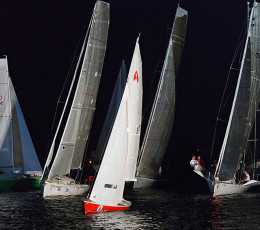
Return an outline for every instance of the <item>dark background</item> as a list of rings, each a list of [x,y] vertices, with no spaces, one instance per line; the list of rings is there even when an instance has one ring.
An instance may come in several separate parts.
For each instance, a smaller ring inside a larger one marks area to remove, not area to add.
[[[44,166],[52,137],[51,128],[58,99],[83,30],[88,24],[95,4],[94,0],[57,1],[4,0],[0,2],[0,56],[7,54],[10,74],[12,80],[35,147],[42,166]],[[217,114],[229,69],[247,13],[246,0],[182,0],[180,6],[188,11],[188,22],[186,39],[180,71],[177,81],[177,88],[176,111],[172,136],[168,152],[171,156],[167,162],[175,176],[181,176],[190,170],[189,161],[192,155],[199,149],[199,153],[208,165]],[[145,131],[150,108],[157,85],[164,56],[178,1],[174,0],[107,0],[110,4],[110,24],[107,48],[93,126],[88,151],[95,149],[105,117],[122,59],[126,61],[128,71],[137,37],[141,32],[140,47],[143,65],[143,102],[144,120],[141,132]],[[212,159],[216,158],[223,139],[225,124],[221,131],[217,132],[215,148]],[[227,120],[229,110],[223,115]],[[235,85],[236,76],[232,81]]]

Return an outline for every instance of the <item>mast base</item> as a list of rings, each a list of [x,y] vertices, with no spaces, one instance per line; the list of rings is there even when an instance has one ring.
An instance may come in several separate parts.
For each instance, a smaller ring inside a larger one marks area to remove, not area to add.
[[[94,202],[89,199],[84,201],[85,213],[85,214],[92,213],[96,213],[108,211],[116,211],[127,210],[131,206],[131,202],[123,199],[120,203],[114,206],[105,205]]]

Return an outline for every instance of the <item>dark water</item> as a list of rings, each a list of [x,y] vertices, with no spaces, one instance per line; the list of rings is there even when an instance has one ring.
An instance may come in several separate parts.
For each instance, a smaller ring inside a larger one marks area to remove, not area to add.
[[[126,211],[102,213],[92,216],[85,216],[83,206],[83,197],[65,198],[53,198],[43,199],[40,193],[33,192],[27,193],[0,193],[0,229],[260,229],[260,194],[252,193],[214,198],[206,194],[196,195],[187,194],[183,195],[172,191],[146,189],[137,191],[128,191],[125,198],[133,202],[131,209]]]

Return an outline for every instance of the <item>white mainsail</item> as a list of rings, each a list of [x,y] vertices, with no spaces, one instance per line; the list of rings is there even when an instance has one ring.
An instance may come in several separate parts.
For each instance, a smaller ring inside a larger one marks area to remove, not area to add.
[[[254,2],[251,12],[243,55],[242,61],[236,87],[235,93],[231,110],[227,127],[214,177],[206,177],[199,171],[193,170],[199,175],[206,179],[211,192],[215,196],[239,193],[244,193],[253,186],[260,186],[260,181],[254,180],[254,178],[244,183],[240,183],[240,177],[245,165],[240,162],[245,156],[249,137],[256,118],[256,113],[258,109],[260,100],[260,60],[259,56],[260,52],[260,10],[259,3]]]
[[[106,48],[106,44],[107,40],[109,23],[109,4],[101,1],[97,1],[90,24],[89,34],[85,35],[88,39],[87,44],[84,43],[81,53],[82,54],[85,49],[85,53],[76,90],[73,100],[68,119],[54,160],[48,177],[49,180],[56,176],[61,177],[69,173],[71,169],[81,169],[81,166],[88,138],[95,109],[96,100],[100,81]],[[48,167],[51,162],[57,134],[55,136],[52,146],[50,150],[48,158],[46,162],[45,169]],[[74,80],[77,71],[76,69],[74,76]],[[79,65],[81,58],[80,58],[77,65]]]
[[[188,12],[178,6],[173,25],[163,66],[157,90],[146,131],[140,153],[140,157],[136,176],[154,179],[154,178],[158,177],[160,166],[167,149],[168,144],[170,137],[173,124],[175,109],[175,80],[178,75],[179,69],[186,33]]]
[[[255,2],[251,13],[248,32],[242,61],[235,94],[226,131],[223,143],[215,176],[218,176],[221,181],[225,181],[234,179],[236,171],[238,170],[242,157],[245,153],[247,144],[254,122],[257,108],[258,108],[260,99],[260,85],[259,83],[260,77],[259,73],[260,61],[258,56],[260,52],[259,41],[260,43],[260,32],[259,28],[260,24],[260,10],[259,3]]]
[[[140,134],[141,129],[142,109],[142,97],[143,93],[142,82],[142,63],[139,45],[139,39],[138,37],[136,44],[131,64],[128,76],[127,88],[128,92],[128,102],[127,106],[128,114],[128,121],[127,119],[128,125],[128,154],[127,159],[126,176],[125,181],[134,181],[135,179],[136,166],[137,162],[137,158],[139,150]]]
[[[0,134],[0,168],[12,167],[12,171],[23,173],[24,172],[28,174],[36,174],[40,176],[42,169],[39,161],[33,144],[26,124],[11,80],[9,76],[7,58],[2,58],[4,59],[0,59],[0,125],[1,129]]]
[[[2,58],[1,60],[0,58],[0,128],[1,126],[0,135],[0,168],[6,168],[11,167],[13,166],[12,145],[13,147],[12,138],[12,122],[11,107],[11,103],[9,91],[9,77],[7,60],[6,58]]]

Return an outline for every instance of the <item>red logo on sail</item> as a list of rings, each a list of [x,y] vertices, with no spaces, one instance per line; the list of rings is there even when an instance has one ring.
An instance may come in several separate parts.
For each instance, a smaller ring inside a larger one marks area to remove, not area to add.
[[[134,75],[133,81],[134,79],[134,82],[137,78],[137,83],[139,79],[138,74],[138,72],[136,71]]]

